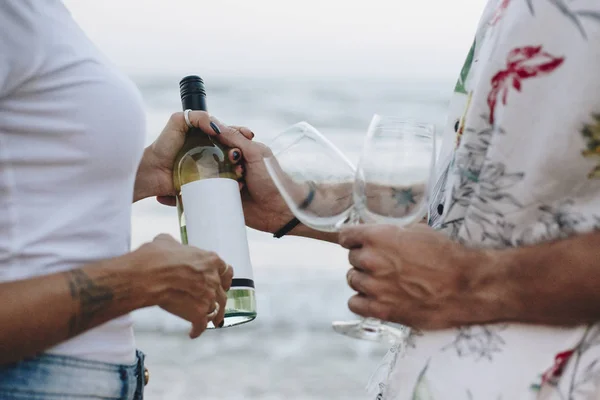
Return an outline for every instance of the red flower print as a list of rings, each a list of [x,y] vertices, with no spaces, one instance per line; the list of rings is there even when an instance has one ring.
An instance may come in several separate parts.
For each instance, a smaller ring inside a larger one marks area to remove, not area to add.
[[[557,380],[561,377],[565,367],[567,363],[573,355],[574,350],[570,350],[557,354],[555,357],[555,361],[553,366],[543,374],[542,381],[542,385],[549,384],[556,384]]]
[[[496,10],[489,23],[490,27],[495,25],[501,20],[505,10],[507,9],[511,1],[512,0],[502,0],[500,4]]]
[[[499,95],[502,95],[502,104],[506,105],[509,92],[511,87],[520,92],[522,87],[522,80],[549,74],[561,65],[565,61],[564,57],[556,57],[544,51],[541,46],[527,46],[512,50],[507,57],[507,68],[497,73],[491,80],[492,89],[488,96],[487,102],[490,109],[490,123],[493,124],[495,119],[495,111]]]

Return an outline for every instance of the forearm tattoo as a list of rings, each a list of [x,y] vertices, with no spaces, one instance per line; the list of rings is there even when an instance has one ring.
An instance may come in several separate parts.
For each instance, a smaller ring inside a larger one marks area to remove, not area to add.
[[[69,324],[69,332],[71,336],[80,333],[89,328],[91,323],[100,311],[107,307],[116,297],[112,288],[92,279],[88,274],[81,270],[75,270],[67,272],[68,281],[71,295],[74,301],[78,302],[79,309],[71,318]]]

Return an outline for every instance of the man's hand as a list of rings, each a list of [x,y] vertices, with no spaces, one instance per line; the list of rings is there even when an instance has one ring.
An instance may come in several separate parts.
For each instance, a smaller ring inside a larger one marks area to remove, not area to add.
[[[359,293],[349,300],[350,311],[365,317],[372,317],[422,329],[444,329],[468,324],[492,322],[503,317],[501,311],[503,306],[502,295],[492,265],[491,253],[468,249],[426,226],[420,225],[407,229],[386,225],[363,225],[344,229],[340,234],[339,243],[349,250],[349,261],[355,267],[347,273],[348,284]]]
[[[175,205],[175,191],[173,183],[173,166],[175,158],[182,147],[189,129],[186,124],[182,112],[173,114],[160,135],[153,144],[145,149],[141,162],[138,168],[134,191],[134,202],[147,197],[156,196],[161,203],[169,205]],[[219,138],[218,129],[211,125],[210,117],[206,112],[198,111],[192,111],[189,115],[190,121],[194,126],[201,129],[205,133]],[[240,163],[242,159],[242,154],[239,148],[231,148],[228,155],[231,161],[235,163]],[[252,139],[253,134],[248,128],[231,127],[247,139]],[[240,164],[236,172],[242,178],[243,169]]]

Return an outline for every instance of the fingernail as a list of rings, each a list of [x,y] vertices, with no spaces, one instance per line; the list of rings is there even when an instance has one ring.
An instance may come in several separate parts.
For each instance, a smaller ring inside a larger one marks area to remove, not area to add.
[[[241,156],[240,152],[236,150],[236,151],[233,152],[232,155],[234,161],[238,161],[239,160]]]
[[[217,326],[220,328],[222,328],[224,325],[224,320]]]
[[[254,132],[251,131],[252,138],[256,137],[255,136]]]
[[[211,128],[215,131],[216,134],[221,134],[221,132],[217,125],[213,122],[211,120],[210,124]]]

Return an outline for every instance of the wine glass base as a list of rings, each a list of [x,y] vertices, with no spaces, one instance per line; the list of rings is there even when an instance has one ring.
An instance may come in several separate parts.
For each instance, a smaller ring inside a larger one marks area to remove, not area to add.
[[[406,338],[406,331],[382,324],[376,327],[372,327],[368,325],[363,324],[363,321],[358,320],[356,321],[337,321],[332,323],[332,327],[335,332],[354,338],[364,340],[392,345],[393,345]]]

